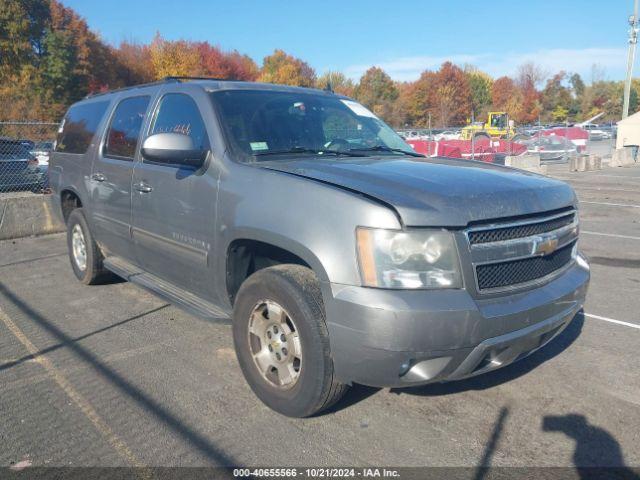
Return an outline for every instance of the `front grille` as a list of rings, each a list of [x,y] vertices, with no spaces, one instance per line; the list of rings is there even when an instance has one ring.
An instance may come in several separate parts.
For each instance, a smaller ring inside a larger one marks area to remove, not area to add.
[[[572,259],[572,250],[575,242],[572,243],[557,250],[549,255],[510,261],[499,263],[476,266],[476,271],[478,286],[480,290],[484,290],[512,286],[532,281],[544,277],[565,266]]]
[[[537,223],[530,223],[500,228],[470,231],[468,234],[469,241],[471,245],[509,240],[535,235],[537,235],[559,229],[572,223],[574,219],[574,213],[570,213],[565,216]]]

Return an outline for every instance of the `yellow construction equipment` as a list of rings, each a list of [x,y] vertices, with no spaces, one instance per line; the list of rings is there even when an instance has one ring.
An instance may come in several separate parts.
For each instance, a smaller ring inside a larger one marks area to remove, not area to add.
[[[462,129],[461,134],[461,139],[469,140],[475,137],[498,138],[512,139],[516,135],[516,131],[506,112],[489,112],[487,121],[486,123],[478,122],[471,123]]]

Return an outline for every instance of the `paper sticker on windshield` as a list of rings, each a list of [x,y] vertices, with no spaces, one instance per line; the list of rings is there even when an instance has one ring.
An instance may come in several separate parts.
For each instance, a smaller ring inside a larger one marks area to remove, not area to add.
[[[254,151],[261,151],[268,150],[268,146],[267,142],[250,142],[250,146],[253,152]]]
[[[362,105],[356,102],[349,100],[340,100],[357,115],[366,117],[377,118],[375,114],[374,114]]]

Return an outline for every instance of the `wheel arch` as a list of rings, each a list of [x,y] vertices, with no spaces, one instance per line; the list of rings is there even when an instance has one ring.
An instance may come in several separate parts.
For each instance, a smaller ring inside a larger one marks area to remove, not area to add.
[[[65,224],[67,223],[69,216],[74,209],[83,207],[84,203],[78,193],[74,188],[70,187],[66,187],[61,190],[59,195],[60,199],[60,206],[62,214]]]
[[[285,263],[298,264],[306,267],[313,271],[320,282],[329,280],[325,269],[318,257],[309,249],[295,240],[270,232],[251,230],[244,230],[228,242],[225,249],[225,284],[227,296],[233,306],[235,295],[243,281],[254,272],[266,267]]]

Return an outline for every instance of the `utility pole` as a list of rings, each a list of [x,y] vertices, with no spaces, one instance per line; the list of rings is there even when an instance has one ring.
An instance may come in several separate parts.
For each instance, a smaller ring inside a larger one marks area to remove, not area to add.
[[[633,67],[635,59],[635,54],[638,37],[639,26],[638,13],[638,0],[634,0],[634,13],[628,19],[630,27],[629,32],[629,45],[627,67],[627,71],[624,89],[624,99],[622,119],[627,118],[629,111],[630,92]]]
[[[471,154],[471,159],[475,161],[475,136],[476,135],[472,134],[471,141],[471,145],[472,149]],[[475,122],[475,118],[474,111],[473,109],[471,112],[471,125],[473,126]]]

